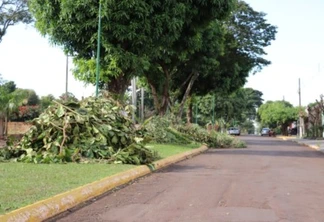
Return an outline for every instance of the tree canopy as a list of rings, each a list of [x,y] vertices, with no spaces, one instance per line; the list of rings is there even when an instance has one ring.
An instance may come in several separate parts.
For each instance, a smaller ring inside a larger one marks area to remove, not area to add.
[[[270,44],[275,38],[276,28],[267,22],[264,13],[255,11],[243,1],[239,0],[188,1],[144,0],[132,1],[122,0],[118,1],[102,0],[102,31],[100,48],[102,55],[100,59],[100,88],[107,89],[112,93],[123,95],[130,83],[130,79],[136,76],[143,77],[151,91],[157,113],[163,115],[176,99],[183,107],[185,100],[193,94],[200,95],[205,95],[211,92],[220,92],[229,94],[244,85],[249,73],[258,70],[271,63],[262,57],[265,53],[264,48]],[[75,69],[74,74],[77,78],[87,83],[95,84],[95,60],[97,41],[98,17],[99,1],[79,0],[59,0],[55,1],[29,0],[29,7],[36,20],[36,26],[43,35],[47,35],[52,42],[62,46],[67,53],[74,56]],[[174,95],[174,101],[170,99]]]
[[[204,31],[202,39],[202,47],[195,51],[188,60],[176,67],[177,73],[172,80],[171,86],[173,91],[178,91],[179,99],[187,97],[186,93],[201,96],[212,93],[223,97],[230,94],[244,85],[249,74],[259,71],[265,66],[271,63],[262,57],[266,54],[263,48],[269,45],[275,39],[276,27],[268,23],[265,19],[265,13],[254,11],[245,1],[238,1],[236,7],[228,18],[223,21],[215,21]],[[193,82],[189,81],[195,77],[194,73],[200,74]],[[187,90],[189,85],[192,91]]]
[[[214,94],[208,94],[207,96],[201,97],[195,102],[198,104],[198,111],[200,115],[201,120],[206,124],[206,122],[211,121],[214,108],[214,119],[222,119],[226,123],[233,124],[234,121],[236,125],[240,125],[247,120],[252,120],[256,119],[257,113],[257,108],[261,106],[263,101],[262,96],[262,92],[255,90],[251,88],[241,88],[230,95]]]
[[[28,23],[32,22],[32,18],[28,10],[27,4],[27,0],[2,0],[0,3],[0,44],[1,42],[3,37],[6,33],[7,29],[11,26],[15,25],[15,24],[20,22],[29,24]]]
[[[102,69],[100,75],[101,86],[109,84],[109,91],[117,93],[124,93],[132,76],[141,75],[145,69],[148,69],[150,59],[158,59],[169,54],[169,49],[176,47],[182,36],[193,36],[212,19],[222,17],[229,13],[234,0],[192,1],[185,0],[179,1],[151,0],[127,1],[129,0],[114,1],[102,0],[102,38],[101,51],[103,55],[100,59]],[[75,72],[76,77],[89,83],[95,83],[94,60],[96,45],[99,1],[76,0],[56,1],[30,0],[30,9],[36,19],[36,26],[42,34],[48,35],[52,42],[63,46],[68,53],[75,56],[74,60],[77,65]]]
[[[270,127],[271,128],[280,128],[283,134],[287,134],[287,128],[290,123],[297,120],[299,111],[299,108],[295,107],[292,106],[289,102],[285,101],[267,101],[265,104],[261,105],[258,111],[258,113],[261,123]]]

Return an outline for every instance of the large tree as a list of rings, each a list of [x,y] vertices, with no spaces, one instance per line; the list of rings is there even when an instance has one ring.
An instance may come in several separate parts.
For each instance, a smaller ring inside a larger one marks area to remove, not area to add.
[[[132,1],[124,0],[116,1],[102,0],[102,43],[100,48],[102,55],[101,60],[100,87],[109,87],[109,91],[120,94],[124,93],[132,77],[140,75],[152,67],[157,68],[157,63],[163,71],[164,76],[158,78],[165,78],[165,84],[168,84],[170,71],[168,62],[171,56],[178,56],[192,49],[192,45],[182,45],[184,39],[196,38],[198,33],[209,24],[212,19],[224,17],[230,12],[234,0],[209,0],[193,1],[185,0],[177,1],[155,0],[142,0]],[[89,83],[95,83],[95,63],[94,59],[96,54],[98,15],[99,1],[79,0],[60,0],[54,1],[30,0],[30,8],[37,21],[36,26],[42,34],[48,35],[52,42],[64,46],[66,52],[75,56],[74,62],[77,66],[75,73],[76,77]],[[150,80],[156,78],[150,72],[147,76]],[[165,104],[161,104],[163,110],[165,110]]]
[[[269,101],[262,105],[261,105],[258,111],[258,115],[260,120],[263,125],[267,125],[271,128],[280,128],[282,133],[287,136],[287,127],[293,122],[297,120],[299,112],[299,108],[295,107],[292,106],[289,102],[285,101]]]
[[[191,94],[202,96],[211,92],[216,93],[229,94],[244,85],[249,74],[260,70],[271,62],[262,57],[267,53],[263,50],[267,46],[275,39],[276,27],[266,22],[264,12],[257,12],[246,3],[239,0],[234,11],[229,18],[222,22],[214,22],[205,30],[202,47],[194,53],[190,59],[186,63],[182,63],[177,69],[179,73],[174,80],[173,90],[178,90],[180,86],[186,86],[180,89],[185,97]],[[195,72],[199,74],[194,83],[190,82],[185,83],[186,76],[192,75],[191,80],[194,76],[191,74]],[[188,91],[188,86],[191,87],[191,91]],[[192,113],[191,109],[187,110]]]
[[[7,29],[11,26],[15,25],[15,24],[20,22],[28,24],[28,23],[32,22],[32,18],[28,10],[27,4],[27,0],[1,0],[0,3],[0,44],[1,42],[3,37],[6,33]]]
[[[234,121],[236,125],[240,125],[248,120],[252,120],[256,119],[257,113],[257,108],[261,105],[263,101],[262,96],[262,92],[255,90],[251,88],[240,88],[240,89],[231,94],[223,94],[219,93],[215,94],[210,94],[196,99],[196,104],[198,104],[198,111],[200,115],[201,120],[206,123],[212,119],[212,115],[214,114],[214,119],[222,119],[226,123],[234,125],[233,124]]]

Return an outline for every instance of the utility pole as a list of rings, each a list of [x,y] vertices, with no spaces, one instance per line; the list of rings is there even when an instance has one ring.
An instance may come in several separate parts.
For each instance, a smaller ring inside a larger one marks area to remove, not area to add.
[[[303,121],[300,113],[301,109],[301,82],[299,77],[299,83],[298,81],[299,85],[298,91],[299,97],[299,137],[302,138],[303,136]]]
[[[197,120],[198,110],[198,105],[196,101],[195,108],[195,124],[197,124]]]
[[[66,55],[66,80],[65,95],[67,101],[68,97],[68,68],[69,70],[68,65],[69,60],[68,59],[68,55]]]
[[[142,86],[141,91],[141,120],[143,124],[144,121],[144,89]]]
[[[100,65],[100,55],[101,37],[101,4],[101,0],[99,0],[98,20],[98,25],[97,48],[96,66],[96,97],[98,97],[99,91],[99,83]]]
[[[131,80],[132,92],[132,104],[135,108],[133,112],[132,117],[132,118],[135,123],[135,119],[136,105],[137,101],[135,100],[137,100],[136,95],[136,79],[135,77]]]
[[[212,123],[214,126],[215,122],[215,95],[213,95],[212,106],[212,116],[213,114],[212,119]]]

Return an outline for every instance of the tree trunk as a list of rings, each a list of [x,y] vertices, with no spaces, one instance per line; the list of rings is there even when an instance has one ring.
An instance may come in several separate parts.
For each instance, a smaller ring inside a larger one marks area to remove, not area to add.
[[[192,97],[189,97],[188,100],[189,104],[188,105],[187,116],[186,114],[187,120],[187,124],[191,124],[193,121],[193,110]]]
[[[6,137],[8,134],[8,118],[9,117],[5,116],[4,127],[4,136]]]
[[[163,94],[159,96],[157,92],[156,88],[153,84],[149,82],[149,84],[151,88],[154,104],[155,109],[157,114],[161,115],[159,116],[164,116],[166,113],[167,109],[169,105],[169,96],[168,92],[166,93],[165,94],[166,90],[165,89],[163,90],[164,92]],[[165,84],[164,87],[166,87]]]
[[[180,109],[178,114],[178,118],[180,119],[183,113],[183,110],[185,102],[187,98],[190,94],[190,92],[195,81],[199,75],[199,74],[197,71],[191,78],[191,79],[188,85],[185,93],[182,100],[180,105]]]
[[[0,118],[0,139],[3,138],[4,134],[4,120],[1,116]]]
[[[281,129],[281,131],[282,135],[287,136],[288,134],[287,127],[288,129],[288,124],[282,124]]]
[[[118,76],[109,80],[109,82],[106,88],[113,96],[114,97],[119,100],[122,100],[127,89],[130,84],[130,79],[126,78],[126,76],[122,74]]]
[[[154,102],[155,112],[161,116],[165,115],[170,104],[169,85],[170,80],[170,76],[169,72],[166,67],[162,64],[161,65],[165,77],[164,81],[157,83],[151,79],[147,75],[146,77],[149,85],[151,89]],[[159,88],[163,90],[160,91],[156,90]]]

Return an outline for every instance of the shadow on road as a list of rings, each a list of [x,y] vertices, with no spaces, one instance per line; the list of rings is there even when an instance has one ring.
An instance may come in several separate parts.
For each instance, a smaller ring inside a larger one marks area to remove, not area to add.
[[[242,137],[241,140],[246,142],[250,147],[251,145],[258,146],[265,146],[282,147],[288,147],[301,146],[296,143],[291,141],[286,141],[274,138],[257,138],[259,139],[254,138],[250,138]]]
[[[178,164],[174,164],[170,166],[155,173],[181,173],[186,171],[190,172],[195,171],[198,169],[205,169],[209,168],[205,165],[192,165]]]

